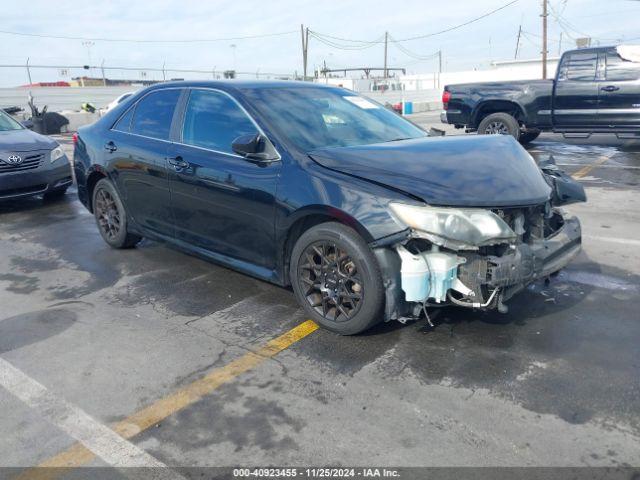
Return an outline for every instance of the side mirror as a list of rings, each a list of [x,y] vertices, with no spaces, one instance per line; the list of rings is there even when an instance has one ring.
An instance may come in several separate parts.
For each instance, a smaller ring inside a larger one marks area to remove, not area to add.
[[[269,140],[263,135],[259,133],[255,134],[243,135],[236,138],[232,143],[232,150],[236,153],[251,161],[268,163],[276,161],[280,159],[275,149]]]

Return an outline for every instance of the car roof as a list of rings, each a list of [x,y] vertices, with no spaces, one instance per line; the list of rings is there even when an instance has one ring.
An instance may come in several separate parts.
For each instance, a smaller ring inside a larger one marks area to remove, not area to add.
[[[182,87],[201,87],[218,88],[228,90],[260,89],[264,88],[284,88],[288,89],[295,88],[337,88],[334,86],[328,86],[316,83],[299,81],[273,80],[242,80],[234,79],[232,80],[191,81],[173,81],[156,84],[151,88]]]

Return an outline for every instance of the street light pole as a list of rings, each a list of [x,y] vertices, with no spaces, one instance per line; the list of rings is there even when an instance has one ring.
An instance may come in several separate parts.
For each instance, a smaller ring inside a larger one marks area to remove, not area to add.
[[[388,76],[387,63],[388,41],[388,32],[385,32],[384,53],[384,65],[383,76],[385,80]]]
[[[29,62],[29,58],[27,58],[26,64],[26,68],[28,77],[29,85],[32,85],[32,80],[30,72]]]

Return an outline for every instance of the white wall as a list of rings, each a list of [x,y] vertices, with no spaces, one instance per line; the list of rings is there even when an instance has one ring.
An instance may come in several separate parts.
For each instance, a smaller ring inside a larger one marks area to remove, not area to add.
[[[32,94],[36,105],[41,110],[46,104],[49,111],[79,110],[82,103],[88,102],[99,108],[104,107],[121,94],[135,90],[141,87],[124,86],[126,87],[34,87],[0,88],[0,107],[18,106],[24,108],[29,114],[28,101],[28,94]]]

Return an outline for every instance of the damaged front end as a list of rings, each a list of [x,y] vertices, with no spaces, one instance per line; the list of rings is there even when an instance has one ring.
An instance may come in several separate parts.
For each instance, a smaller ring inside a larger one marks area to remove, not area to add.
[[[386,320],[405,320],[419,317],[426,307],[452,305],[470,308],[508,310],[504,302],[534,281],[547,277],[563,268],[577,255],[581,247],[581,228],[578,218],[565,214],[558,206],[586,199],[582,186],[557,169],[552,160],[540,166],[552,192],[550,199],[543,204],[523,207],[472,208],[433,207],[425,205],[393,204],[389,206],[400,223],[408,228],[396,236],[377,242],[373,246],[385,280],[386,292]]]

